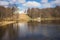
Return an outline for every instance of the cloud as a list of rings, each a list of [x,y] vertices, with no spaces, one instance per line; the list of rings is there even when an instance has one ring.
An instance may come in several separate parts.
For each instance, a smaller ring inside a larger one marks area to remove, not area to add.
[[[47,1],[49,0],[42,0],[43,3],[41,3],[42,8],[52,8],[56,6],[60,6],[60,0],[56,0],[49,2]]]
[[[42,7],[45,8],[49,8],[53,7],[53,4],[49,3],[46,3],[42,4]]]
[[[41,0],[41,2],[40,3],[36,1],[32,1],[20,0],[7,0],[10,2],[8,2],[5,0],[0,0],[0,6],[2,6],[9,7],[4,5],[9,5],[9,3],[14,4],[18,3],[16,4],[19,5],[21,4],[22,5],[17,7],[19,7],[23,6],[22,9],[26,7],[26,8],[30,7],[29,8],[33,7],[40,8],[50,8],[56,6],[60,6],[60,0],[55,0],[48,2],[48,0]]]
[[[12,2],[16,2],[18,0],[11,0]]]
[[[4,1],[0,1],[0,6],[5,6],[9,5],[9,2]]]
[[[47,3],[49,1],[47,0],[41,0],[42,3]]]
[[[59,6],[60,6],[60,0],[55,0],[54,3]]]
[[[20,3],[25,3],[27,1],[25,0],[16,0]]]
[[[7,1],[11,3],[12,4],[17,3],[15,2],[21,3],[25,3],[27,1],[25,0],[1,0],[3,1]]]
[[[15,2],[21,3],[25,3],[27,1],[25,0],[10,0],[11,3],[17,3]]]
[[[40,3],[39,3],[35,1],[29,1],[24,4],[23,5],[23,6],[28,7],[37,7],[41,6]]]
[[[50,3],[56,5],[56,6],[60,6],[60,0],[53,0],[55,1],[51,1]]]

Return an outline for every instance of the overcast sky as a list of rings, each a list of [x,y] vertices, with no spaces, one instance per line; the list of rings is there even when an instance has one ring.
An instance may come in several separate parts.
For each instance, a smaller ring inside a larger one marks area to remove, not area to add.
[[[23,10],[29,8],[53,8],[57,6],[60,6],[60,0],[0,0],[0,6],[8,7],[9,3],[12,4],[17,4],[17,7],[21,10]]]

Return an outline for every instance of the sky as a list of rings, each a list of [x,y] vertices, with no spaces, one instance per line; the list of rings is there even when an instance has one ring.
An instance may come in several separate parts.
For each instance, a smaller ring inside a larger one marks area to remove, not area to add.
[[[0,6],[2,6],[6,7],[10,6],[11,3],[11,5],[16,4],[16,5],[19,9],[24,11],[25,9],[32,8],[41,8],[39,9],[46,8],[53,8],[57,6],[60,6],[60,0],[0,0]]]

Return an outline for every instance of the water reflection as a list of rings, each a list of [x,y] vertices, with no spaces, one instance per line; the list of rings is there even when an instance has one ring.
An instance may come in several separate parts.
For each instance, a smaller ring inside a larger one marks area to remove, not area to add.
[[[47,40],[44,38],[47,38],[48,39],[49,37],[49,40],[51,39],[56,40],[54,39],[59,40],[60,40],[60,25],[48,24],[43,24],[35,22],[31,22],[27,23],[20,23],[18,24],[19,26],[18,25],[19,29],[18,31],[19,35],[18,33],[20,40],[22,36],[22,40],[23,38],[30,39],[34,39],[32,40],[36,39],[37,40],[42,39],[43,40],[43,39]]]
[[[9,27],[5,29],[5,32],[2,32],[5,34],[2,36],[2,40],[6,40],[4,39],[9,40],[60,40],[60,25],[58,24],[52,24],[46,23],[48,24],[42,24],[38,22],[30,22],[26,23],[17,23],[11,24],[6,27]]]
[[[22,37],[23,35],[23,37],[27,35],[28,31],[28,24],[26,23],[18,23],[18,31],[19,37]]]

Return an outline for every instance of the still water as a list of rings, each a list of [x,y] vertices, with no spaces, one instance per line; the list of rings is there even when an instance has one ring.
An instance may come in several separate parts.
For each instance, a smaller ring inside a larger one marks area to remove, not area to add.
[[[4,34],[1,35],[1,40],[60,40],[60,25],[58,24],[47,24],[49,23],[45,24],[42,24],[38,22],[30,22],[26,23],[18,23],[7,25],[7,27],[4,32],[0,32]]]

